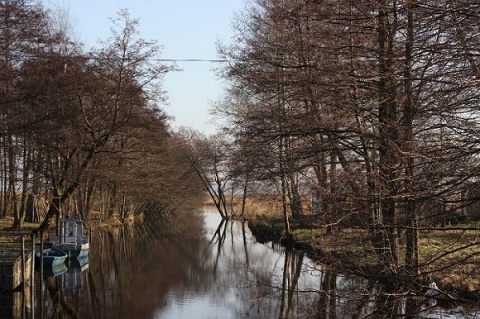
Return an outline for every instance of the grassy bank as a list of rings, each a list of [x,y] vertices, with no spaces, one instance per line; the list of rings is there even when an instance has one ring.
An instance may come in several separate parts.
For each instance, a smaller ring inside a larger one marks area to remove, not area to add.
[[[92,217],[86,221],[88,228],[96,229],[103,228],[114,228],[123,225],[122,221],[118,218],[114,218],[107,220],[102,220],[98,218],[92,213]],[[13,224],[13,217],[5,217],[0,219],[0,231],[10,231]],[[36,229],[40,226],[40,223],[34,223],[24,222],[22,229],[22,231],[32,231]],[[49,230],[49,232],[53,232],[55,227],[54,226],[54,219],[52,219]],[[125,220],[125,223],[129,224],[133,222],[133,218],[129,217],[129,218]],[[140,215],[139,219],[143,218]]]
[[[3,217],[5,218],[0,218],[0,230],[10,230],[12,226],[14,221],[13,217]],[[25,222],[22,229],[24,231],[30,231],[35,229],[41,224],[37,223],[29,223]]]
[[[305,250],[313,259],[336,268],[369,277],[374,277],[384,273],[380,262],[370,239],[369,230],[351,227],[338,228],[332,233],[327,232],[327,228],[313,216],[308,216],[296,221],[291,221],[291,237],[288,241],[284,238],[281,197],[256,195],[248,198],[245,207],[245,215],[249,220],[250,227],[260,241],[274,240],[286,244],[290,244],[299,249]],[[480,232],[480,222],[470,224],[461,224],[454,227],[440,228],[426,228],[419,232],[419,267],[422,278],[429,277],[433,278],[441,288],[475,299],[480,300]],[[416,276],[404,271],[398,274],[398,280],[408,280]],[[232,201],[235,211],[240,211],[241,197],[234,197]],[[405,243],[399,242],[400,256],[404,256]],[[304,208],[304,212],[312,212],[308,204]],[[310,203],[310,198],[304,198],[303,203]],[[405,262],[400,260],[401,266]]]
[[[319,225],[312,219],[291,222],[291,240],[286,241],[284,237],[282,218],[278,217],[260,218],[249,221],[250,228],[260,241],[272,240],[287,243],[298,249],[306,251],[311,258],[336,269],[372,278],[379,278],[385,275],[393,278],[402,284],[413,280],[414,276],[401,270],[396,274],[390,270],[385,272],[376,254],[367,230],[354,228],[344,228],[329,234],[326,228]],[[421,231],[419,240],[420,252],[419,258],[422,278],[430,277],[434,279],[442,290],[451,292],[458,296],[471,300],[480,300],[480,274],[478,270],[480,265],[480,243],[479,239],[480,231],[469,225],[461,225],[468,229],[463,231],[460,227],[445,229],[433,229]],[[400,242],[400,250],[405,249]]]

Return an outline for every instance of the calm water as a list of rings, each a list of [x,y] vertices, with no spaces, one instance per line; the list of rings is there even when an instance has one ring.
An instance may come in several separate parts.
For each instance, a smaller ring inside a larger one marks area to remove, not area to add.
[[[24,312],[15,308],[15,298],[22,300],[22,296],[12,295],[13,312],[17,311],[26,318],[140,318],[169,319],[190,318],[194,319],[293,318],[480,318],[480,313],[462,306],[444,309],[437,306],[433,307],[418,301],[399,299],[379,293],[378,288],[355,276],[345,276],[318,266],[301,253],[286,250],[272,244],[258,244],[244,223],[236,222],[222,223],[217,213],[204,212],[196,216],[183,219],[175,224],[147,225],[140,227],[120,229],[110,232],[96,232],[92,240],[90,257],[87,263],[72,265],[55,276],[47,278],[40,282],[38,274],[33,303],[26,298]],[[2,305],[8,303],[9,299],[2,301]]]

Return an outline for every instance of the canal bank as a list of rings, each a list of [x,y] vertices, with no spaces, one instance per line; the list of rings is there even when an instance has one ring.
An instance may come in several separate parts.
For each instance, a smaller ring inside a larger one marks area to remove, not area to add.
[[[370,242],[360,235],[358,229],[344,229],[336,233],[330,233],[315,226],[309,220],[291,221],[290,225],[291,235],[286,239],[283,224],[283,219],[276,217],[249,220],[249,228],[258,241],[265,243],[271,241],[279,243],[286,247],[293,248],[305,252],[312,260],[345,273],[353,274],[374,282],[383,283],[385,288],[422,296],[428,289],[428,280],[433,278],[446,301],[456,303],[478,304],[480,300],[480,290],[478,272],[468,276],[473,282],[467,282],[450,275],[451,267],[436,271],[426,268],[425,275],[417,277],[410,274],[400,267],[394,270],[385,268],[377,262],[374,250]],[[463,262],[459,259],[450,263],[457,265],[457,272]]]

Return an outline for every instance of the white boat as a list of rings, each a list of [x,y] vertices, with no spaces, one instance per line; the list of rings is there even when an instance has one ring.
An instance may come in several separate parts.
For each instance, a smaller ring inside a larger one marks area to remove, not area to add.
[[[67,253],[69,258],[81,258],[89,255],[89,240],[88,236],[84,235],[84,223],[80,215],[81,214],[67,214],[65,218],[61,220],[60,231],[59,236],[55,236],[53,243],[53,247],[61,250]]]

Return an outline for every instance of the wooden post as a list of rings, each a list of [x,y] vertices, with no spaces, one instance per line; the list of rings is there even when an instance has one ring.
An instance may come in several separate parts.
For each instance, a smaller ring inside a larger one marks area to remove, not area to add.
[[[40,278],[43,278],[44,269],[43,264],[43,258],[44,242],[43,229],[40,233]]]
[[[33,308],[34,302],[34,293],[35,283],[34,279],[35,265],[35,235],[32,231],[31,238],[32,243],[31,250],[32,248],[31,261],[31,276],[30,280],[31,284],[30,289],[30,301]]]
[[[44,240],[44,234],[43,229],[40,233],[40,257],[41,255],[40,262],[40,278],[39,282],[40,282],[39,286],[40,290],[40,298],[39,302],[40,308],[40,314],[41,314],[40,318],[43,318],[44,310],[44,295],[42,291],[42,282],[44,278],[44,269],[43,260]]]
[[[21,238],[21,283],[23,286],[24,288],[25,282],[25,265],[26,261],[25,254],[25,243],[24,236],[22,233]]]

